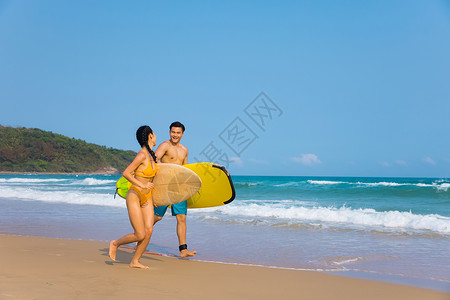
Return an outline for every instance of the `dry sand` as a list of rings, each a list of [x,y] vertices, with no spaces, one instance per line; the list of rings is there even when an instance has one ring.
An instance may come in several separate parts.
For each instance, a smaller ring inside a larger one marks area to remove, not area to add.
[[[382,282],[344,277],[325,273],[205,262],[201,262],[149,254],[145,254],[140,262],[150,266],[150,270],[130,269],[128,265],[132,256],[133,250],[119,248],[117,255],[117,262],[112,262],[108,256],[108,243],[95,241],[56,239],[20,236],[0,235],[0,299],[162,299],[328,299],[362,300],[379,299],[385,300],[394,299],[450,300],[450,293]]]

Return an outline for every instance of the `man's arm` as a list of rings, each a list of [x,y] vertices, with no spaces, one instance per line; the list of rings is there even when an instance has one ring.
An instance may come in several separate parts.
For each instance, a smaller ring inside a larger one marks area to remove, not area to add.
[[[165,154],[167,150],[167,144],[168,143],[164,142],[160,144],[156,150],[155,153],[158,162],[159,161],[160,161]]]
[[[186,155],[183,161],[182,165],[188,164],[188,150],[186,147]]]

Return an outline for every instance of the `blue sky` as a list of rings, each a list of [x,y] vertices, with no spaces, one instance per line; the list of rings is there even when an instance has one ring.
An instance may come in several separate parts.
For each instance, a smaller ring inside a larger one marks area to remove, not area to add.
[[[188,127],[182,142],[190,149],[190,162],[215,160],[227,164],[231,174],[239,175],[378,176],[450,177],[450,1],[327,1],[8,1],[0,0],[0,125],[39,128],[109,147],[139,150],[134,134],[139,125],[148,124],[153,128],[160,142],[168,138],[168,125],[177,119]]]

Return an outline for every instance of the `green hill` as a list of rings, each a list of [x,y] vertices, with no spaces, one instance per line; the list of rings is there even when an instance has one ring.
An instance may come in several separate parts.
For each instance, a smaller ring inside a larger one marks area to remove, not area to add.
[[[122,172],[132,161],[136,154],[134,151],[127,151],[110,148],[89,143],[82,140],[72,138],[39,129],[5,127],[0,125],[0,172],[44,172],[67,173],[100,173],[117,174]]]

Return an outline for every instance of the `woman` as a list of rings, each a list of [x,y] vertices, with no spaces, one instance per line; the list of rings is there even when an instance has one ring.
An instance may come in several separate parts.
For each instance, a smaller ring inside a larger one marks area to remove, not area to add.
[[[115,261],[116,253],[119,246],[130,243],[137,242],[136,250],[129,267],[148,269],[148,266],[142,265],[139,261],[149,242],[153,231],[154,215],[153,204],[151,195],[151,191],[154,187],[152,182],[157,170],[156,157],[151,148],[156,145],[156,136],[149,126],[141,126],[136,133],[137,139],[142,148],[138,153],[135,159],[124,171],[123,175],[132,185],[126,196],[126,202],[128,213],[134,232],[126,235],[118,239],[110,242],[109,253],[110,258]]]

